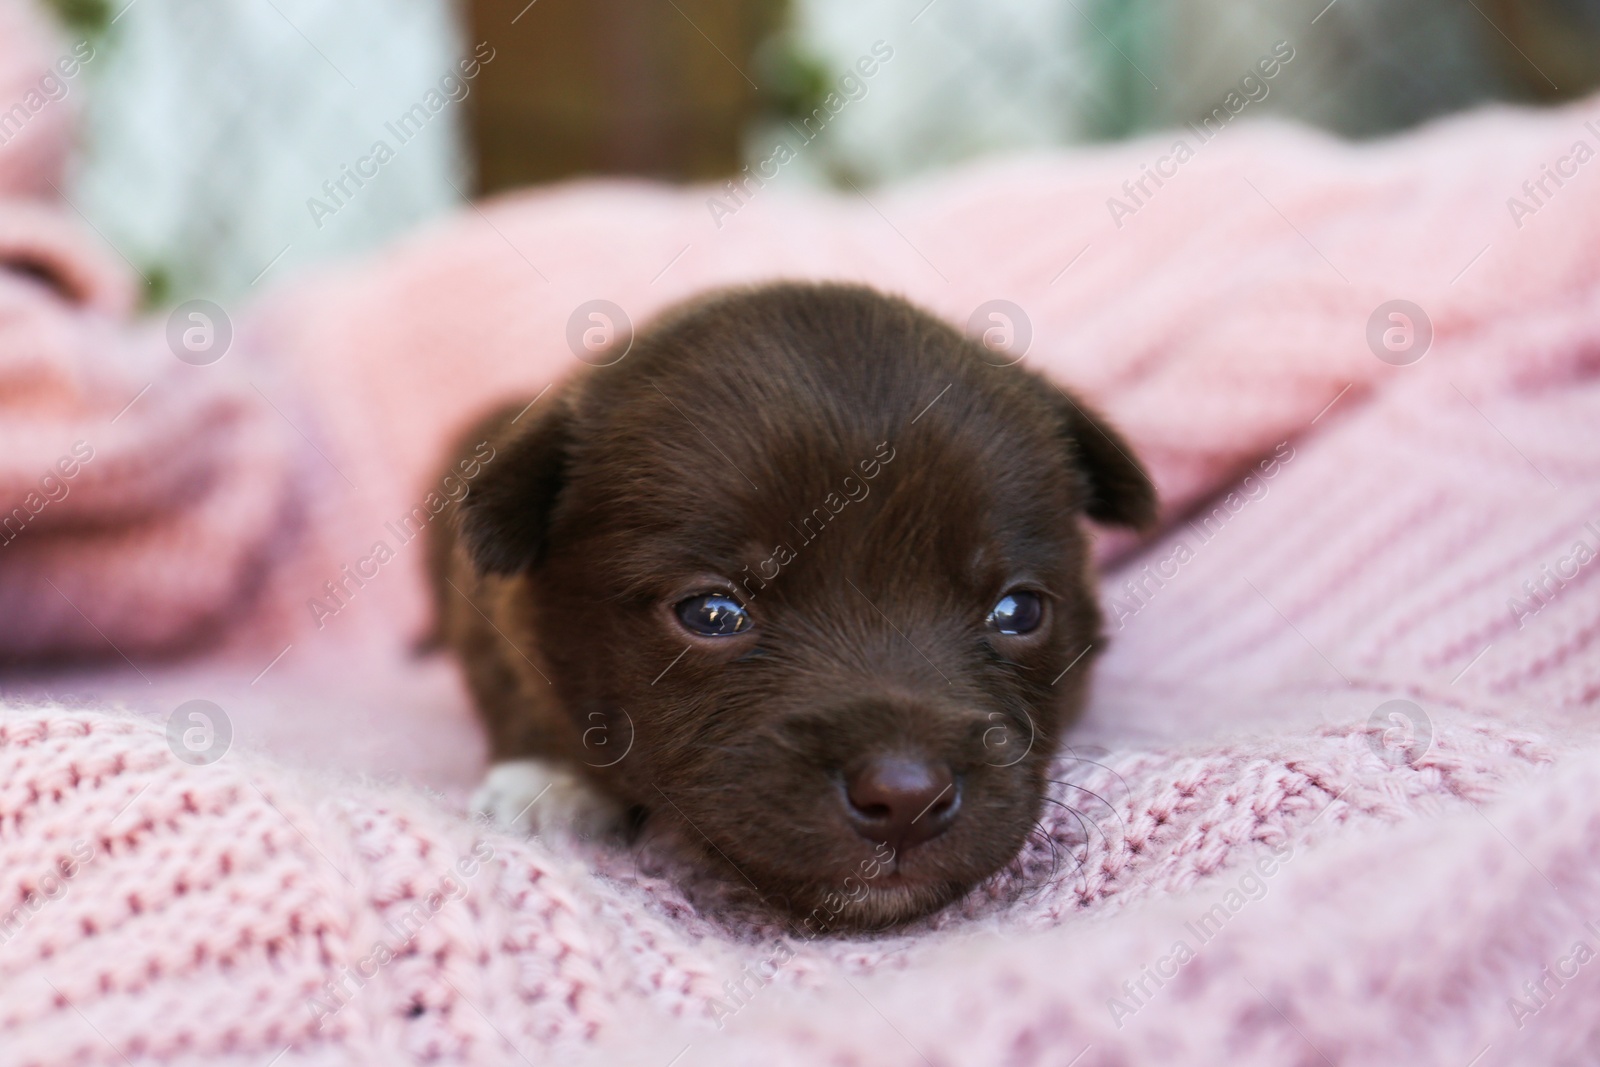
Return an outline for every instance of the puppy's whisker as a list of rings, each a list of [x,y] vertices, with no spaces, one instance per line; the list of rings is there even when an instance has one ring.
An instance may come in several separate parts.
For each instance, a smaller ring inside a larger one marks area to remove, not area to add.
[[[1073,856],[1077,863],[1074,873],[1083,876],[1081,896],[1086,896],[1088,891],[1088,883],[1086,865],[1087,850],[1083,856],[1078,856],[1074,849]],[[1059,869],[1059,862],[1052,872],[1052,878],[1041,889],[1049,888],[1059,883],[1060,879],[1057,873]],[[1051,835],[1047,833],[1047,837],[1051,842],[1053,853],[1059,860],[1059,846]],[[1087,838],[1084,843],[1087,847]]]
[[[1108,811],[1115,817],[1121,830],[1122,839],[1126,841],[1127,833],[1126,823],[1118,809],[1097,793],[1075,783],[1050,779],[1046,781],[1065,787],[1078,789],[1090,795],[1107,807]]]
[[[1070,781],[1050,779],[1046,779],[1048,782],[1068,788],[1074,788],[1086,793],[1100,802],[1107,807],[1109,811],[1116,813],[1116,807],[1095,791]]]
[[[1061,801],[1045,796],[1044,800],[1061,808],[1074,816],[1078,821],[1083,832],[1085,843],[1092,839],[1088,829],[1089,821],[1075,808]],[[1109,839],[1096,820],[1094,824],[1096,830],[1101,834],[1103,842],[1110,848]]]
[[[1067,759],[1091,765],[1102,769],[1115,776],[1123,785],[1127,799],[1131,800],[1133,792],[1126,779],[1119,771],[1108,765],[1085,757],[1079,756],[1071,746],[1065,745],[1061,748],[1067,755],[1056,754],[1058,759]]]
[[[1051,867],[1050,876],[1044,881],[1044,886],[1050,885],[1058,878],[1060,870],[1060,847],[1054,836],[1045,829],[1041,823],[1036,821],[1034,833],[1040,834],[1050,852],[1051,856]]]
[[[1031,839],[1037,834],[1051,853],[1051,869],[1049,877],[1025,893],[1019,893],[1017,900],[1035,897],[1060,883],[1062,877],[1060,858],[1061,847],[1052,834],[1036,821],[1027,837]],[[1082,897],[1087,895],[1087,877],[1083,859],[1074,856],[1078,864],[1074,873],[1084,874]],[[1019,873],[1026,880],[1027,868],[1025,863]]]
[[[994,878],[1001,883],[1009,882],[1012,887],[1001,899],[1010,907],[1036,895],[1039,886],[1033,886],[1030,872],[1033,866],[1027,848],[1023,847],[1001,871],[997,872]],[[1058,866],[1056,847],[1038,821],[1034,821],[1024,836],[1024,846],[1038,837],[1050,851],[1052,859],[1051,872],[1052,877]],[[1048,884],[1047,878],[1043,884]]]
[[[1051,869],[1049,877],[1036,882],[1030,876],[1031,866],[1026,851],[1019,855],[1013,865],[1016,871],[1016,882],[1014,890],[1006,897],[1006,904],[1013,906],[1037,896],[1041,889],[1050,883],[1059,867],[1059,861],[1056,846],[1036,822],[1024,838],[1025,842],[1031,842],[1037,837],[1049,851],[1051,856]]]

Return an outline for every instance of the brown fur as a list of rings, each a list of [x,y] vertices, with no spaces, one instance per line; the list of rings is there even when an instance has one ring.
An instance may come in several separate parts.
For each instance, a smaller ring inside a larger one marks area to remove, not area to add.
[[[442,640],[460,656],[499,761],[532,756],[572,762],[614,799],[690,826],[685,838],[707,842],[706,857],[802,914],[839,897],[875,853],[842,815],[840,774],[865,754],[906,751],[948,761],[963,782],[962,811],[948,832],[903,854],[846,901],[836,925],[897,921],[944,905],[1014,857],[1039,812],[1048,760],[1082,704],[1091,656],[1062,673],[1100,634],[1086,534],[1077,518],[1141,527],[1154,519],[1155,493],[1128,445],[1080,402],[1028,370],[990,365],[978,343],[905,302],[854,286],[786,284],[716,296],[665,317],[614,366],[591,369],[529,406],[512,404],[466,436],[468,450],[487,437],[497,449],[434,549]],[[720,638],[694,637],[679,625],[671,607],[690,594],[734,592],[756,621],[750,633]],[[1019,583],[1046,593],[1047,621],[1035,634],[1007,636],[984,628],[996,598]]]

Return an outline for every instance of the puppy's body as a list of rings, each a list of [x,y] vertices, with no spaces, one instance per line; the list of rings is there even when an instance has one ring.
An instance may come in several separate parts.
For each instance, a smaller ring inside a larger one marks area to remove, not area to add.
[[[1081,515],[1136,526],[1152,519],[1155,495],[1127,445],[1070,396],[1021,368],[992,366],[983,347],[908,304],[856,287],[783,285],[713,298],[667,317],[613,366],[592,369],[531,405],[510,405],[468,437],[497,449],[434,555],[442,637],[460,656],[489,730],[496,769],[486,786],[488,806],[531,827],[569,819],[598,825],[630,806],[686,824],[709,858],[800,913],[825,908],[839,926],[892,921],[940,906],[1011,860],[1033,824],[1057,738],[1079,709],[1099,624]]]

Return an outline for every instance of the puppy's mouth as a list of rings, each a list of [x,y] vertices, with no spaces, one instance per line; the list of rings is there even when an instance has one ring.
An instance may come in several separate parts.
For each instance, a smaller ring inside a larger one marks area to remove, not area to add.
[[[984,773],[959,763],[947,774],[920,775],[915,768],[879,765],[876,773],[841,784],[838,777],[789,779],[782,790],[770,787],[732,802],[727,793],[683,786],[669,791],[674,803],[659,813],[667,823],[681,823],[682,834],[671,837],[724,869],[729,883],[747,885],[765,906],[785,914],[807,936],[874,931],[930,915],[961,898],[1014,860],[1037,816],[1036,786],[1013,771]]]
[[[854,894],[825,894],[798,919],[807,935],[879,930],[893,927],[913,918],[934,912],[961,896],[967,887],[962,884],[912,875],[897,871],[882,875]]]
[[[943,843],[931,843],[897,853],[878,842],[857,861],[829,865],[830,875],[808,879],[805,887],[784,898],[795,919],[808,936],[887,928],[936,911],[965,894],[982,876],[983,872],[967,869],[958,852],[946,853]]]

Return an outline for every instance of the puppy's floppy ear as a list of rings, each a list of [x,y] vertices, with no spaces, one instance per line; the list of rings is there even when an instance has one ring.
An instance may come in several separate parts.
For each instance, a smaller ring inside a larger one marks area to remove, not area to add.
[[[1085,512],[1092,519],[1104,524],[1146,529],[1156,522],[1158,510],[1157,494],[1149,476],[1135,456],[1132,446],[1098,413],[1051,381],[1041,380],[1043,392],[1056,411],[1065,436],[1069,439],[1075,462],[1084,477],[1088,491]]]
[[[520,425],[508,425],[496,443],[499,452],[460,503],[457,519],[461,540],[478,571],[485,573],[514,574],[538,565],[546,550],[549,517],[564,482],[572,430],[572,417],[567,405],[558,399],[535,417],[519,419]]]

